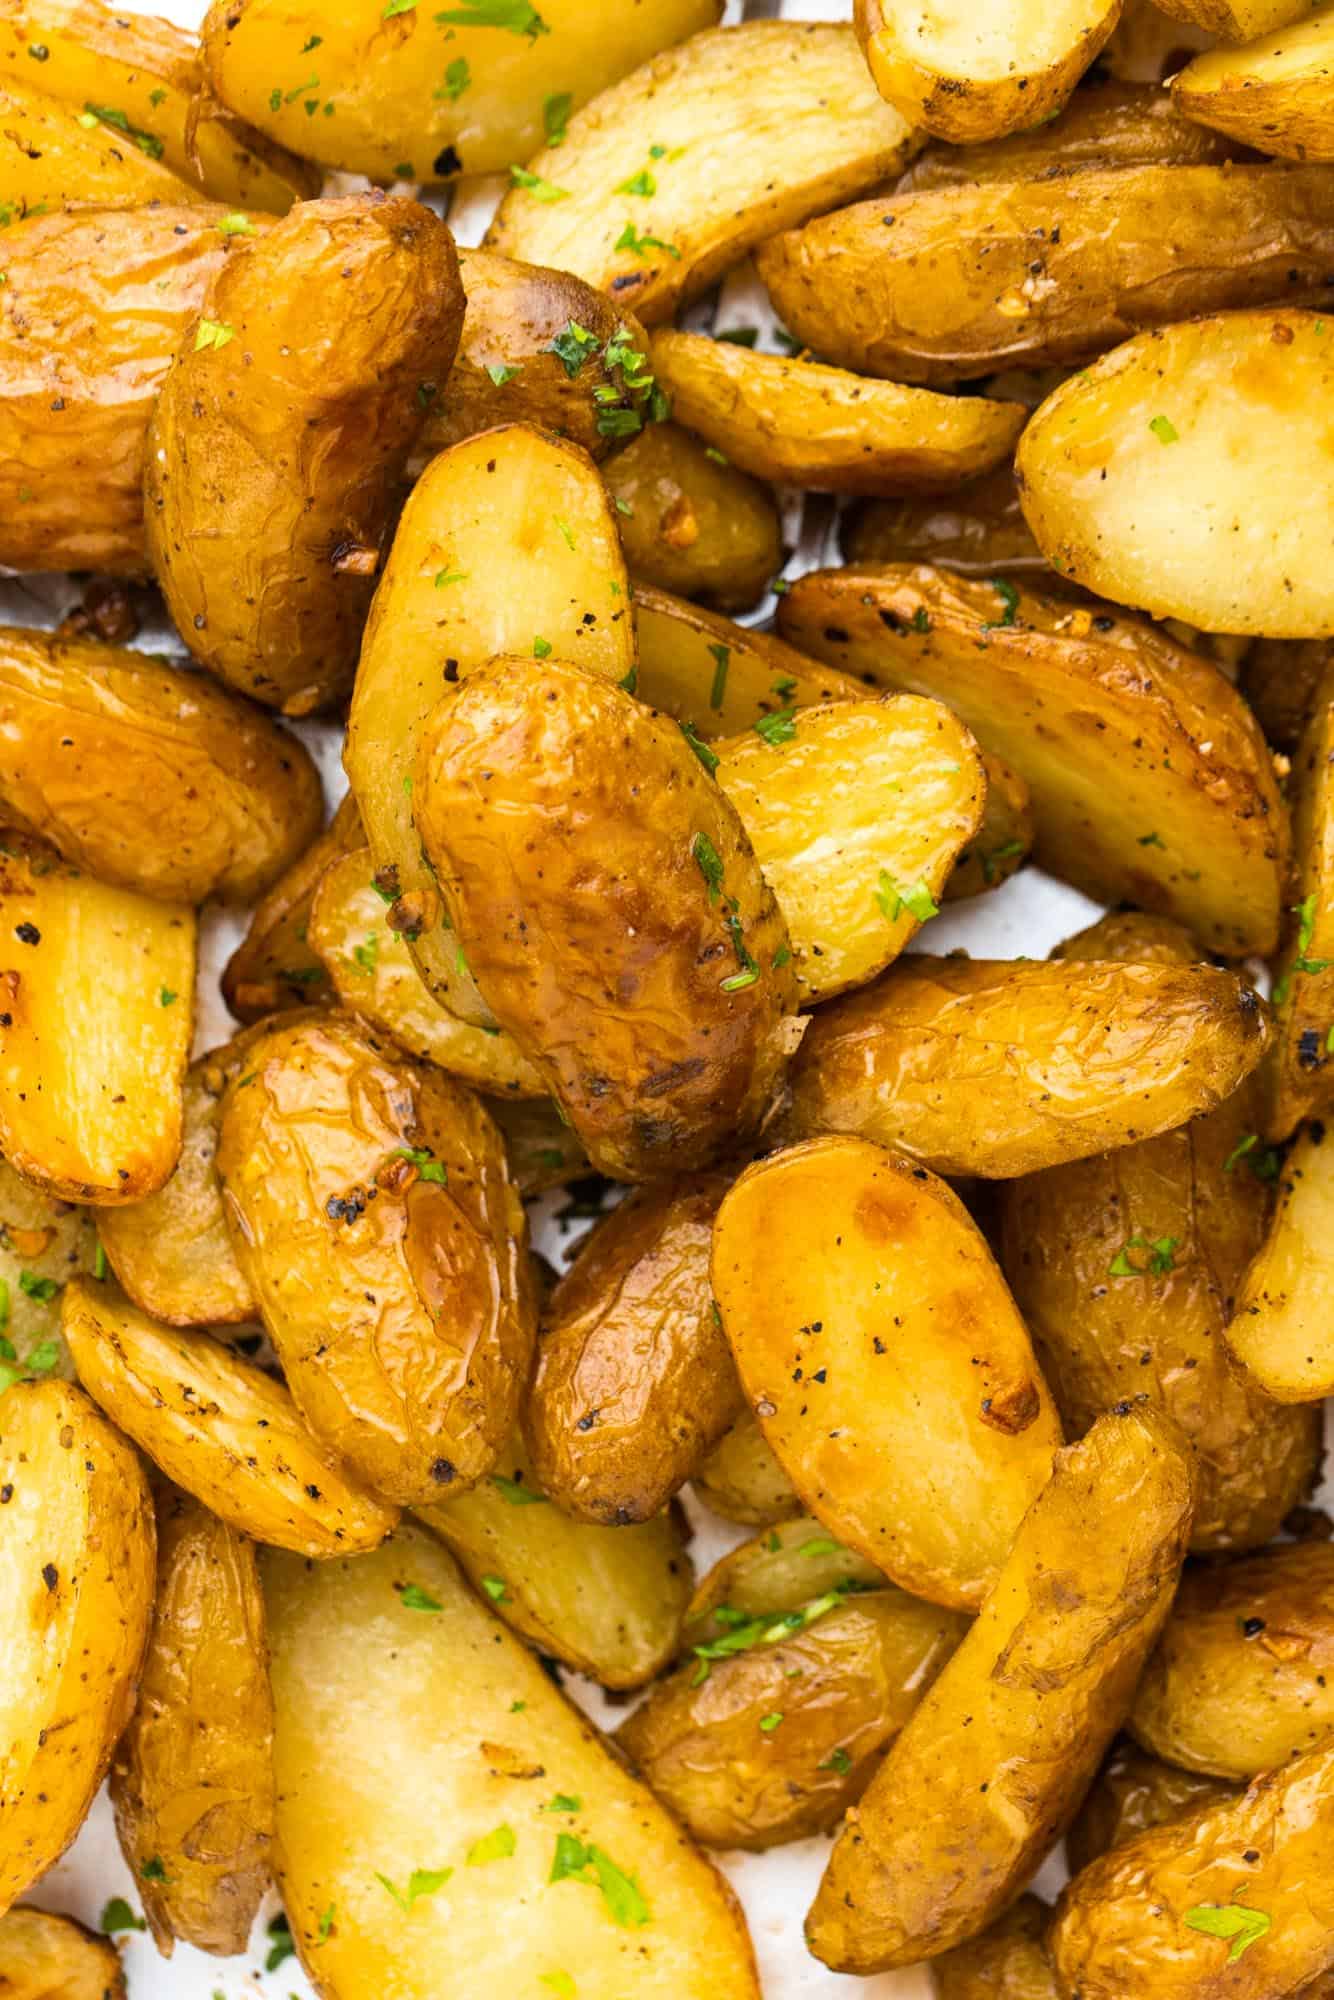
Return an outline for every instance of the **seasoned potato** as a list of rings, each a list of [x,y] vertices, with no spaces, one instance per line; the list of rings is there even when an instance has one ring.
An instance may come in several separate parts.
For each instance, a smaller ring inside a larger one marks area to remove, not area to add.
[[[196,931],[194,912],[95,881],[25,834],[7,831],[0,835],[0,935],[5,939],[7,963],[0,969],[0,1151],[25,1179],[55,1196],[95,1204],[135,1201],[161,1187],[175,1167],[181,1144],[182,1090],[192,1028]]]
[[[600,1170],[629,1181],[700,1169],[753,1134],[768,1109],[792,1042],[795,987],[787,929],[736,812],[678,730],[596,675],[562,660],[499,659],[448,694],[424,725],[414,784],[415,818],[461,948],[499,1024],[534,1063]],[[540,959],[533,956],[531,933],[545,939]]]
[[[986,1932],[935,1959],[929,1968],[935,2000],[1059,2000],[1054,1973],[1042,1939],[1050,1913],[1048,1906],[1032,1895],[1021,1896]]]
[[[1325,560],[1324,521],[1334,505],[1334,464],[1324,423],[1309,420],[1334,394],[1334,350],[1329,321],[1306,311],[1277,309],[1196,320],[1133,339],[1057,390],[1036,413],[1022,439],[1017,460],[1026,515],[1041,548],[1077,583],[1160,616],[1179,617],[1208,631],[1285,638],[1326,637],[1334,630],[1334,572]],[[1216,225],[1236,241],[1231,220]]]
[[[892,1748],[837,1840],[806,1924],[809,1947],[833,1969],[866,1973],[933,1957],[978,1934],[1011,1900],[1072,1816],[1130,1699],[1140,1670],[1170,1607],[1189,1533],[1194,1495],[1191,1460],[1157,1414],[1122,1405],[1057,1457],[1055,1473],[1032,1505],[977,1620]]]
[[[345,854],[365,850],[366,838],[354,797],[344,797],[328,826],[294,862],[253,911],[247,933],[224,967],[220,986],[232,1014],[248,1024],[276,1011],[333,1004],[336,996],[330,973],[310,946],[308,932],[314,893],[327,870]]]
[[[380,554],[396,504],[396,487],[431,400],[422,388],[445,380],[457,345],[465,305],[452,239],[444,224],[415,202],[369,194],[301,204],[268,231],[238,245],[210,284],[199,321],[168,371],[153,413],[146,454],[145,508],[148,551],[170,613],[197,658],[226,682],[287,713],[305,714],[349,691]]]
[[[1246,981],[1213,967],[972,961],[912,955],[870,987],[818,1010],[793,1064],[787,1129],[796,1136],[843,1130],[898,1149],[939,1173],[1005,1179],[1078,1160],[1171,1130],[1226,1099],[1261,1060],[1269,1033],[1264,1010]]]
[[[754,1414],[747,1408],[694,1473],[693,1491],[714,1512],[728,1520],[746,1525],[763,1526],[786,1520],[801,1512],[801,1501],[791,1481],[768,1444]]]
[[[289,1393],[264,1371],[200,1332],[163,1329],[115,1294],[110,1287],[77,1280],[66,1287],[62,1307],[64,1331],[81,1381],[122,1430],[176,1483],[240,1533],[317,1559],[376,1547],[397,1518],[397,1511],[358,1488],[301,1422]]]
[[[1315,1402],[1334,1391],[1334,1148],[1326,1147],[1327,1129],[1318,1120],[1299,1133],[1279,1174],[1278,1202],[1267,1233],[1241,1283],[1225,1338],[1237,1359],[1268,1395],[1284,1402]]]
[[[126,2000],[126,1986],[117,1947],[110,1939],[96,1936],[71,1918],[20,1905],[0,1920],[0,1993],[8,2000],[70,2000]]]
[[[1284,752],[1296,749],[1309,718],[1319,687],[1334,659],[1334,644],[1328,640],[1301,641],[1259,640],[1250,645],[1240,669],[1239,683],[1272,746]]]
[[[1202,1803],[1237,1798],[1241,1788],[1228,1782],[1179,1769],[1145,1753],[1128,1738],[1117,1740],[1067,1834],[1065,1848],[1071,1874],[1076,1874],[1104,1852],[1154,1827],[1181,1816]]]
[[[1227,40],[1244,42],[1299,20],[1308,8],[1311,0],[1167,0],[1166,13]]]
[[[970,897],[1000,886],[1021,868],[1032,852],[1035,836],[1030,790],[1018,773],[993,752],[980,752],[987,785],[983,818],[970,844],[960,853],[941,893],[945,902]]]
[[[834,1590],[777,1621],[743,1623],[661,1683],[616,1733],[616,1740],[652,1789],[703,1846],[762,1849],[831,1828],[865,1787],[874,1768],[964,1634],[966,1619],[894,1590],[849,1599]]]
[[[854,196],[900,171],[920,145],[901,116],[878,99],[849,25],[758,20],[705,32],[645,64],[573,117],[562,145],[539,153],[505,196],[486,242],[502,254],[569,270],[632,308],[647,325],[666,321],[765,238]]]
[[[687,1611],[686,1631],[692,1642],[716,1641],[735,1625],[738,1612],[749,1622],[792,1611],[829,1593],[887,1589],[883,1573],[852,1550],[833,1540],[811,1516],[799,1515],[751,1538],[720,1559],[699,1583]]]
[[[1269,1138],[1286,1139],[1302,1120],[1326,1109],[1334,1096],[1334,851],[1334,669],[1326,669],[1292,765],[1291,788],[1295,867],[1282,947],[1273,967],[1272,1000],[1276,1033],[1265,1074],[1268,1090],[1266,1129]]]
[[[1153,0],[1126,0],[1121,17],[1100,58],[1100,66],[1115,80],[1159,84],[1174,75],[1195,53],[1212,45],[1213,37],[1204,30],[1168,14]]]
[[[537,1659],[464,1589],[447,1554],[422,1532],[405,1528],[376,1555],[317,1569],[271,1556],[264,1565],[276,1714],[277,1849],[280,1886],[297,1948],[329,2000],[393,1992],[404,2000],[435,2000],[442,1966],[477,1966],[500,1991],[539,1992],[548,1973],[595,1996],[633,1990],[636,2000],[760,2000],[749,1942],[732,1895],[647,1790],[632,1779],[546,1677]]]
[[[839,703],[807,714],[785,708],[717,748],[717,780],[735,807],[788,926],[799,1002],[814,1003],[877,976],[908,945],[924,921],[934,915],[955,860],[981,826],[987,778],[969,731],[943,703],[903,696]]]
[[[678,420],[755,477],[816,490],[865,495],[945,491],[1008,460],[1028,416],[1023,404],[944,396],[860,377],[804,359],[786,359],[692,333],[664,331],[652,339],[653,366]]]
[[[238,1264],[248,1280],[296,1402],[313,1431],[371,1487],[404,1505],[425,1504],[456,1480],[471,1485],[491,1467],[514,1427],[536,1335],[525,1220],[498,1133],[478,1099],[432,1068],[416,1065],[353,1016],[328,1015],[276,1026],[247,1050],[245,1076],[230,1083],[224,1098],[216,1165]]]
[[[1186,965],[1210,962],[1188,929],[1171,918],[1131,909],[1109,912],[1083,930],[1054,945],[1048,957],[1058,961],[1106,961],[1137,964]]]
[[[65,203],[202,203],[207,197],[140,147],[133,135],[123,135],[113,119],[103,119],[92,109],[78,112],[6,69],[0,80],[0,227],[22,217],[61,208]]]
[[[1217,667],[1140,620],[1096,607],[1083,609],[1003,580],[974,581],[929,568],[904,566],[813,572],[798,580],[779,608],[781,630],[794,644],[887,687],[942,699],[1025,779],[1031,790],[1038,862],[1103,901],[1123,900],[1182,920],[1209,946],[1233,955],[1272,950],[1277,939],[1289,839],[1287,818],[1266,745],[1247,707]]]
[[[673,423],[659,423],[644,430],[605,467],[604,478],[612,498],[627,564],[633,576],[689,598],[701,598],[724,610],[742,610],[756,603],[782,565],[781,522],[773,496],[765,487]]]
[[[948,1607],[974,1608],[995,1580],[1020,1521],[1050,1475],[1060,1427],[1028,1338],[985,1242],[953,1192],[921,1169],[862,1140],[828,1137],[780,1152],[748,1168],[725,1199],[714,1228],[713,1289],[749,1402],[806,1507],[838,1538],[906,1589]]]
[[[404,5],[387,14],[384,0],[342,0],[335,11],[314,0],[217,0],[203,24],[205,53],[219,99],[304,156],[380,179],[436,180],[508,169],[563,133],[570,110],[664,48],[717,21],[720,0],[656,0],[612,15],[593,13],[578,0],[545,0],[541,12],[527,4],[485,8],[472,0],[441,13]]]
[[[153,1607],[154,1522],[147,1481],[134,1452],[74,1384],[47,1381],[16,1384],[0,1400],[0,1506],[4,1507],[6,1672],[0,1712],[0,1800],[0,1914],[51,1866],[78,1833],[129,1716]]]
[[[634,687],[641,701],[690,726],[704,740],[740,732],[787,707],[801,710],[858,698],[866,692],[862,684],[805,656],[769,632],[742,626],[642,582],[635,588],[634,613],[638,650]]]
[[[97,1237],[89,1210],[49,1196],[25,1183],[5,1160],[0,1160],[0,1337],[0,1394],[19,1378],[71,1373],[60,1333],[59,1294],[70,1277],[97,1266]]]
[[[111,1775],[111,1794],[121,1846],[139,1886],[145,1914],[159,1951],[170,1958],[176,1939],[223,1956],[242,1953],[269,1881],[274,1805],[271,1757],[273,1712],[268,1680],[263,1607],[253,1545],[195,1500],[163,1488],[157,1503],[158,1552],[156,1607],[135,1710],[118,1746]]]
[[[1177,110],[1185,116],[1267,153],[1301,161],[1334,161],[1334,20],[1326,10],[1303,22],[1293,10],[1291,24],[1242,48],[1226,47],[1198,56],[1172,81],[1172,99]]]
[[[471,1491],[420,1510],[420,1518],[446,1543],[476,1588],[486,1591],[499,1617],[548,1655],[612,1688],[629,1690],[655,1678],[675,1655],[693,1576],[678,1514],[669,1511],[635,1526],[606,1527],[575,1519],[544,1496],[517,1436],[500,1455],[495,1469]]]
[[[514,1181],[523,1199],[591,1173],[591,1166],[584,1150],[550,1098],[523,1100],[508,1097],[491,1099],[488,1108],[502,1133]]]
[[[995,0],[984,10],[954,10],[923,5],[920,0],[855,0],[856,27],[877,89],[912,125],[921,125],[938,138],[961,144],[992,139],[1039,124],[1058,113],[1116,25],[1121,0]]]
[[[844,516],[842,544],[847,562],[857,565],[896,563],[929,564],[967,576],[983,577],[1027,575],[1044,591],[1052,588],[1055,580],[1024,519],[1012,467],[1006,465],[944,497],[930,496],[867,503]]]

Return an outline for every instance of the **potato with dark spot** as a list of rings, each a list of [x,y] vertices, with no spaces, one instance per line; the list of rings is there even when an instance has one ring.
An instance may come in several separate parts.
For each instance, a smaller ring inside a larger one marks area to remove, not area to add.
[[[1180,1769],[1143,1751],[1127,1737],[1116,1741],[1066,1836],[1065,1850],[1071,1875],[1077,1874],[1100,1855],[1145,1831],[1190,1812],[1199,1805],[1238,1797],[1241,1786]]]

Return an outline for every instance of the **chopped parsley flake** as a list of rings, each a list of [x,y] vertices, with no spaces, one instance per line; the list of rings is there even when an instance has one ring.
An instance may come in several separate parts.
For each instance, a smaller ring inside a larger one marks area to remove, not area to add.
[[[1169,419],[1163,415],[1158,415],[1151,420],[1148,427],[1163,445],[1169,445],[1179,440],[1179,434]]]
[[[712,775],[716,772],[720,760],[708,744],[701,739],[690,722],[686,721],[678,725],[687,742],[705,769]]]
[[[753,724],[754,731],[764,742],[772,747],[794,740],[797,733],[795,719],[797,710],[793,707],[786,707],[762,717]]]
[[[548,25],[527,0],[463,0],[461,5],[437,13],[434,17],[437,24],[496,28],[535,39],[550,32]]]
[[[543,103],[543,123],[547,146],[555,147],[563,143],[567,135],[567,124],[572,108],[572,96],[569,92],[547,96]]]
[[[219,349],[230,343],[235,337],[235,329],[226,323],[215,321],[206,317],[201,319],[196,331],[194,351],[198,352],[210,349]]]
[[[895,922],[905,908],[922,923],[939,914],[939,907],[926,885],[920,882],[905,888],[897,886],[886,870],[882,869],[877,886],[873,892],[875,901],[888,921]]]
[[[1266,1934],[1272,1926],[1272,1918],[1265,1912],[1236,1904],[1221,1906],[1201,1904],[1185,1912],[1183,1921],[1189,1928],[1216,1938],[1231,1941],[1231,1948],[1227,1956],[1227,1963],[1235,1962],[1254,1943]]]
[[[481,1866],[512,1857],[516,1850],[517,1841],[513,1828],[507,1824],[502,1824],[473,1843],[466,1856],[466,1866]]]
[[[613,1922],[624,1928],[642,1927],[651,1921],[650,1909],[635,1878],[618,1867],[604,1850],[592,1843],[586,1844],[572,1834],[558,1834],[549,1882],[556,1883],[569,1878],[597,1886]]]
[[[691,853],[707,886],[710,902],[717,902],[723,881],[723,864],[708,835],[700,830],[693,837],[691,844]]]
[[[1163,1277],[1175,1270],[1174,1253],[1181,1240],[1167,1235],[1150,1241],[1140,1234],[1129,1239],[1113,1259],[1108,1268],[1110,1277]],[[1130,1251],[1145,1253],[1148,1261],[1142,1265],[1132,1263],[1129,1256]]]
[[[510,166],[511,179],[514,185],[532,194],[535,199],[544,203],[554,203],[569,197],[569,191],[516,164]]]
[[[440,1613],[443,1608],[442,1603],[418,1585],[410,1583],[404,1586],[399,1593],[400,1601],[404,1608],[423,1613]]]
[[[375,1879],[406,1914],[416,1901],[436,1894],[451,1878],[454,1870],[448,1867],[437,1870],[419,1869],[412,1872],[405,1890],[400,1890],[397,1885],[384,1875],[376,1872]]]

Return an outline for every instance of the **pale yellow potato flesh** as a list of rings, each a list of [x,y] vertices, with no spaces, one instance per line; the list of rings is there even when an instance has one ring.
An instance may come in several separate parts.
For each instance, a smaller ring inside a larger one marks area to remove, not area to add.
[[[1267,1089],[1266,1134],[1273,1139],[1287,1139],[1302,1120],[1324,1112],[1334,1096],[1334,671],[1326,669],[1292,762],[1289,785],[1293,824],[1294,866],[1281,950],[1272,964],[1275,1037],[1265,1071]]]
[[[48,1195],[24,1182],[7,1162],[0,1159],[0,1296],[6,1300],[8,1309],[3,1331],[15,1355],[0,1368],[0,1393],[22,1375],[72,1374],[61,1336],[59,1294],[66,1282],[81,1271],[93,1271],[97,1260],[97,1233],[90,1210]]]
[[[0,227],[33,212],[55,210],[69,202],[108,203],[204,203],[209,197],[143,151],[113,126],[46,95],[28,79],[6,74],[0,87]]]
[[[980,752],[986,779],[986,796],[982,822],[970,843],[958,857],[942,892],[944,901],[960,900],[1001,886],[1024,865],[1032,851],[1035,837],[1030,789],[1020,774],[992,751]]]
[[[1232,42],[1244,42],[1300,20],[1312,4],[1312,0],[1166,0],[1163,12],[1183,22]]]
[[[1173,104],[1185,117],[1229,135],[1265,153],[1301,161],[1334,161],[1334,12],[1324,9],[1241,48],[1225,47],[1199,55],[1172,80]]]
[[[834,1540],[813,1516],[799,1515],[751,1538],[720,1559],[699,1582],[687,1611],[686,1632],[692,1644],[718,1638],[728,1629],[726,1620],[717,1616],[720,1607],[755,1618],[788,1612],[833,1590],[883,1590],[886,1580],[882,1572],[851,1549]]]
[[[802,1503],[789,1477],[769,1446],[752,1411],[746,1409],[696,1472],[692,1483],[695,1493],[711,1511],[730,1521],[747,1526],[766,1526],[787,1520],[801,1513]]]
[[[1278,1201],[1266,1237],[1242,1280],[1226,1337],[1233,1354],[1269,1395],[1282,1402],[1314,1402],[1334,1393],[1334,1142],[1319,1120],[1298,1133],[1280,1174]]]
[[[637,583],[633,599],[638,655],[634,691],[641,701],[691,727],[702,740],[733,735],[788,706],[803,710],[863,697],[864,685],[800,653],[772,633],[745,626],[653,586]]]

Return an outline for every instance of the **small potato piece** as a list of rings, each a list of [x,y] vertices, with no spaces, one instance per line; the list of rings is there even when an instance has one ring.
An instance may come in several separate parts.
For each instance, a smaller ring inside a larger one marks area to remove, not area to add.
[[[536,1065],[599,1169],[625,1181],[699,1170],[755,1133],[779,1084],[792,1037],[795,988],[786,926],[733,807],[676,728],[603,680],[569,662],[499,659],[445,696],[425,723],[414,785],[416,820],[460,945],[497,1021]]]
[[[898,1149],[941,1174],[1009,1179],[1156,1136],[1221,1103],[1255,1067],[1264,1053],[1269,1031],[1263,1007],[1245,980],[1212,967],[967,961],[910,955],[869,988],[846,996],[815,1014],[793,1065],[787,1130],[795,1136],[843,1130]]]
[[[1163,11],[1182,21],[1234,42],[1245,42],[1298,21],[1308,10],[1312,0],[1168,0]]]
[[[1238,681],[1270,744],[1280,751],[1295,751],[1305,729],[1326,671],[1334,662],[1334,643],[1328,640],[1301,641],[1259,640],[1250,645],[1242,664]]]
[[[979,752],[987,784],[983,819],[969,845],[960,853],[942,891],[942,900],[948,902],[970,897],[1001,886],[1024,865],[1032,851],[1035,835],[1029,787],[1016,771],[993,752]]]
[[[1292,766],[1291,782],[1295,875],[1282,948],[1273,966],[1274,1043],[1265,1071],[1268,1099],[1265,1125],[1270,1139],[1287,1139],[1301,1121],[1326,1110],[1334,1099],[1334,868],[1334,668],[1325,672]]]
[[[935,2000],[1061,2000],[1043,1938],[1051,1910],[1036,1897],[1026,1894],[1004,1912],[987,1931],[933,1960],[929,1969]]]
[[[770,491],[673,423],[651,424],[607,465],[603,475],[614,504],[626,562],[633,576],[689,598],[701,598],[727,612],[754,606],[783,564],[780,514]]]
[[[488,1108],[501,1131],[515,1184],[524,1199],[589,1174],[591,1169],[586,1153],[551,1099],[522,1099],[506,1097],[490,1099]]]
[[[230,1086],[223,1104],[217,1163],[228,1229],[297,1405],[314,1432],[372,1488],[403,1505],[425,1504],[456,1480],[471,1485],[488,1470],[512,1431],[533,1355],[536,1330],[523,1209],[509,1176],[501,1137],[477,1098],[432,1068],[414,1065],[354,1016],[331,1015],[275,1027],[247,1052],[247,1075]]]
[[[832,1539],[812,1517],[800,1515],[741,1544],[718,1561],[698,1585],[687,1612],[686,1633],[693,1643],[719,1639],[735,1626],[732,1614],[742,1613],[750,1620],[788,1612],[832,1592],[885,1590],[887,1581],[882,1572],[853,1551]]]
[[[4,1512],[6,1669],[0,1711],[0,1914],[54,1864],[78,1833],[130,1714],[153,1606],[154,1526],[149,1487],[136,1455],[76,1385],[48,1381],[14,1385],[0,1401],[0,1491]]]
[[[862,566],[884,563],[929,564],[970,577],[1027,576],[1043,590],[1052,589],[1055,580],[1024,519],[1012,466],[1006,465],[946,496],[909,497],[893,501],[872,502],[851,511],[844,519],[842,544],[847,563]]]
[[[799,1002],[805,1006],[873,979],[907,947],[923,922],[933,916],[955,860],[981,825],[987,778],[970,731],[940,702],[901,696],[842,703],[801,715],[786,709],[718,747],[716,779],[735,807],[789,927]]]
[[[1116,80],[1158,85],[1175,74],[1194,54],[1211,46],[1213,38],[1204,30],[1172,17],[1152,0],[1126,0],[1120,20],[1101,55],[1099,66]]]
[[[53,1195],[96,1205],[136,1201],[160,1188],[174,1169],[181,1146],[182,1090],[192,1029],[196,932],[194,911],[98,882],[63,862],[46,846],[21,833],[0,834],[0,931],[7,961],[0,969],[0,1150],[22,1177]]]
[[[835,1970],[868,1973],[931,1958],[980,1933],[1004,1908],[1072,1817],[1133,1692],[1143,1662],[1169,1612],[1189,1534],[1194,1495],[1191,1460],[1157,1414],[1122,1405],[1057,1457],[1054,1475],[1032,1505],[980,1615],[843,1825],[806,1923],[811,1951]]]
[[[617,1731],[615,1739],[658,1796],[703,1846],[759,1850],[831,1828],[862,1791],[882,1754],[909,1717],[967,1629],[965,1619],[893,1589],[851,1599],[831,1594],[808,1606],[806,1615],[825,1609],[809,1624],[788,1632],[784,1619],[745,1650],[702,1663],[710,1670],[701,1685],[698,1661],[679,1667]]]
[[[922,125],[936,137],[959,144],[990,140],[1040,124],[1059,111],[1116,26],[1122,0],[992,0],[987,7],[962,10],[925,5],[921,0],[855,0],[856,28],[877,89],[912,125]]]
[[[545,1498],[518,1436],[503,1451],[493,1471],[471,1491],[419,1510],[419,1516],[450,1549],[476,1588],[485,1590],[499,1617],[544,1652],[611,1689],[632,1689],[654,1679],[675,1656],[693,1575],[678,1511],[665,1512],[642,1524],[610,1528],[576,1519]]]
[[[0,1994],[7,2000],[126,2000],[125,1980],[118,1951],[110,1938],[98,1937],[70,1918],[27,1906],[17,1906],[0,1921]]]
[[[780,606],[780,625],[791,642],[881,686],[935,696],[955,710],[984,746],[1005,758],[1030,785],[1038,862],[1104,902],[1127,901],[1181,919],[1210,947],[1238,956],[1275,948],[1289,847],[1288,821],[1267,748],[1248,709],[1217,667],[1137,618],[1080,607],[1002,580],[970,581],[923,565],[812,572],[797,581]]]
[[[380,555],[396,507],[396,487],[426,416],[422,385],[444,381],[457,345],[465,305],[452,238],[442,222],[414,201],[368,194],[301,204],[268,231],[239,245],[211,283],[197,327],[188,335],[162,386],[150,427],[145,474],[146,535],[153,567],[174,621],[200,662],[243,693],[299,716],[349,692]]]
[[[1284,1402],[1315,1402],[1334,1392],[1334,1146],[1326,1145],[1326,1126],[1319,1120],[1299,1132],[1280,1173],[1278,1202],[1265,1237],[1241,1283],[1226,1337],[1233,1354],[1268,1395]]]
[[[97,1259],[97,1236],[89,1210],[52,1198],[25,1183],[6,1161],[0,1160],[0,1296],[5,1302],[4,1334],[15,1357],[0,1367],[0,1393],[23,1375],[71,1374],[60,1333],[59,1293],[66,1282],[81,1271],[92,1271]]]
[[[200,1332],[163,1329],[119,1297],[109,1285],[77,1280],[66,1287],[62,1307],[64,1330],[80,1379],[115,1422],[172,1480],[240,1533],[318,1559],[373,1549],[393,1525],[398,1511],[357,1487],[302,1424],[288,1391],[261,1369]]]
[[[546,1677],[538,1660],[465,1589],[448,1555],[421,1530],[403,1529],[376,1555],[313,1570],[293,1560],[268,1557],[264,1565],[276,1714],[277,1849],[281,1891],[297,1947],[329,2000],[393,1993],[401,2000],[438,2000],[442,1967],[484,1968],[487,1985],[515,1995],[541,1992],[544,1975],[558,1969],[590,1996],[632,1993],[641,2000],[760,2000],[745,1924],[730,1893],[649,1792],[632,1778]],[[415,1871],[448,1868],[457,1878],[402,1911],[379,1877],[406,1899]],[[441,1607],[427,1616],[394,1596],[410,1583]],[[338,1915],[322,1937],[320,1920],[332,1902]],[[475,1849],[491,1835],[494,1852]]]
[[[320,778],[306,749],[261,712],[205,680],[133,651],[7,627],[0,632],[0,794],[7,817],[53,845],[65,859],[105,882],[170,902],[251,901],[268,889],[314,837],[321,819]]]
[[[344,797],[326,830],[299,856],[254,910],[247,933],[226,964],[221,981],[223,994],[234,1017],[249,1024],[277,1011],[334,1004],[336,990],[326,968],[310,946],[308,932],[314,893],[325,873],[342,855],[365,849],[366,839],[354,798]]]
[[[1172,82],[1172,103],[1184,117],[1213,128],[1264,152],[1299,161],[1334,161],[1334,18],[1325,10],[1304,21],[1294,15],[1291,24],[1243,48],[1227,47],[1197,56]]]
[[[110,1781],[117,1831],[158,1950],[170,1958],[176,1939],[224,1957],[244,1952],[258,1907],[269,1885],[274,1806],[272,1764],[273,1707],[268,1681],[263,1605],[253,1545],[195,1500],[164,1488],[157,1505],[158,1549],[156,1608],[135,1710],[116,1753]]]
[[[646,325],[667,321],[765,238],[853,197],[903,169],[920,143],[900,116],[878,99],[848,24],[758,20],[707,31],[644,64],[572,118],[564,142],[528,161],[532,174],[563,189],[565,198],[553,202],[524,180],[507,192],[487,238],[487,246],[507,255],[572,271],[636,312]],[[644,191],[628,197],[624,182],[638,178]],[[648,139],[663,150],[649,164]]]
[[[1207,957],[1187,928],[1173,919],[1136,910],[1109,912],[1091,925],[1054,946],[1048,956],[1055,961],[1105,961],[1136,964],[1185,965],[1208,963]]]
[[[116,125],[87,110],[80,113],[10,73],[4,73],[0,91],[0,227],[18,218],[61,208],[68,203],[145,203],[198,204],[207,197],[142,149],[132,137],[123,137]]]
[[[744,1172],[722,1204],[713,1234],[713,1287],[749,1402],[805,1504],[837,1538],[913,1593],[952,1607],[975,1608],[995,1580],[1020,1521],[1051,1473],[1052,1455],[1061,1442],[1059,1423],[1025,1331],[987,1246],[954,1193],[920,1168],[863,1140],[827,1137],[769,1156]]]
[[[1026,516],[1041,548],[1076,583],[1161,617],[1177,617],[1214,633],[1253,633],[1273,638],[1323,638],[1334,632],[1334,571],[1326,560],[1325,524],[1334,508],[1334,456],[1328,426],[1312,418],[1334,399],[1334,350],[1327,321],[1307,311],[1275,309],[1195,320],[1131,340],[1055,391],[1035,414],[1021,442],[1017,461]]]
[[[635,589],[634,611],[638,650],[635,691],[642,702],[690,726],[703,740],[739,733],[787,706],[801,710],[864,697],[864,685],[805,656],[769,632],[742,626],[642,582]]]
[[[1182,1816],[1200,1804],[1238,1798],[1241,1786],[1175,1768],[1141,1750],[1126,1737],[1115,1743],[1067,1834],[1064,1845],[1071,1874],[1077,1874],[1094,1859],[1148,1829]]]
[[[653,337],[652,359],[660,384],[671,397],[676,418],[754,477],[820,491],[866,495],[946,491],[971,477],[984,475],[1009,457],[1028,416],[1023,404],[944,396],[869,380],[804,359],[784,359],[687,332],[664,331]]]
[[[801,1501],[788,1476],[768,1444],[754,1414],[747,1408],[697,1469],[692,1482],[695,1492],[708,1508],[725,1519],[745,1525],[764,1526],[783,1521],[801,1512]]]

